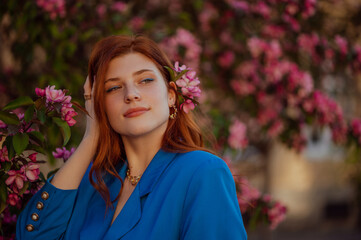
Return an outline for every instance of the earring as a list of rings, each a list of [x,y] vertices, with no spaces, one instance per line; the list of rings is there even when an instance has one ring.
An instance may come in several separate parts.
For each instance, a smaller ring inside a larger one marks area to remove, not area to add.
[[[171,114],[170,114],[169,118],[171,119],[175,119],[177,115],[177,109],[176,105],[175,105],[170,106],[174,109],[174,112]]]

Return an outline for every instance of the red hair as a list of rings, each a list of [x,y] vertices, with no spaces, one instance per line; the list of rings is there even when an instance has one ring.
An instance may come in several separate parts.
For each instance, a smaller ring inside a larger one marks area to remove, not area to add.
[[[113,130],[107,118],[105,110],[104,85],[105,77],[110,61],[115,58],[130,53],[140,53],[149,58],[157,67],[165,80],[167,88],[173,90],[178,94],[176,90],[170,86],[169,82],[171,81],[170,74],[163,66],[173,67],[171,62],[155,42],[148,38],[143,36],[137,36],[133,37],[127,36],[111,36],[101,40],[95,45],[90,57],[88,74],[91,81],[91,86],[95,77],[94,102],[94,107],[96,118],[99,123],[100,133],[95,157],[89,174],[90,182],[101,195],[105,201],[107,207],[112,206],[109,191],[104,181],[102,176],[107,173],[112,175],[117,178],[123,183],[115,168],[118,163],[125,162],[126,155],[123,143],[119,134]],[[176,106],[178,110],[177,115],[175,119],[169,119],[165,133],[162,140],[162,144],[161,148],[166,151],[175,152],[185,152],[195,150],[205,150],[203,142],[203,138],[199,127],[193,120],[191,114],[179,110],[179,100],[176,96]],[[120,197],[121,190],[117,197],[113,202]],[[96,181],[92,178],[93,174],[95,174]]]

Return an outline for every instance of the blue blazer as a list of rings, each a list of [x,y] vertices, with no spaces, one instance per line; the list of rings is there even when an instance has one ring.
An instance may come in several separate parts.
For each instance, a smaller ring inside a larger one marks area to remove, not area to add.
[[[81,239],[91,240],[96,239],[112,240],[116,239],[133,240],[169,240],[184,239],[195,240],[202,239],[243,240],[247,239],[236,195],[235,183],[229,169],[223,160],[209,153],[202,151],[193,151],[185,153],[172,153],[159,150],[152,160],[126,203],[112,225],[111,221],[118,201],[113,204],[114,208],[106,211],[106,205],[100,194],[94,189],[89,180],[89,167],[78,188],[74,190],[62,190],[55,187],[51,184],[49,179],[42,188],[31,198],[26,207],[19,217],[17,222],[16,239],[34,239],[39,240],[64,239],[68,240]],[[121,188],[121,182],[113,177],[106,176],[105,180],[110,192],[111,200],[115,199]],[[127,164],[120,164],[117,169],[123,180],[126,175]]]

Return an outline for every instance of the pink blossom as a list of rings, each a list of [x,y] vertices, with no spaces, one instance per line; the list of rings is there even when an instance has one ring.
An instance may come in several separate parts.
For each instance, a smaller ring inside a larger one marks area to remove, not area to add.
[[[275,25],[271,25],[265,25],[262,30],[262,32],[263,34],[272,38],[282,38],[285,34],[285,29],[283,27]]]
[[[316,52],[315,49],[316,45],[318,45],[320,41],[319,37],[316,33],[312,33],[312,35],[302,34],[300,34],[297,40],[298,42],[298,44],[301,49],[302,50],[306,52],[310,55],[312,56],[317,53]]]
[[[270,227],[271,229],[275,229],[279,223],[283,221],[285,218],[286,212],[287,210],[285,206],[278,202],[276,202],[273,207],[269,210],[268,211],[268,218],[271,223]]]
[[[28,157],[31,161],[35,163],[36,162],[36,158],[37,152],[30,154]]]
[[[229,129],[230,134],[228,138],[228,143],[230,146],[231,147],[237,149],[241,149],[246,147],[248,143],[248,141],[246,137],[246,133],[247,129],[246,130],[246,125],[238,120],[235,120],[232,124]]]
[[[179,73],[183,71],[184,70],[188,69],[186,66],[186,65],[179,66],[179,62],[177,60],[175,63],[174,70]]]
[[[188,113],[189,111],[194,109],[195,108],[195,104],[189,99],[185,100],[180,106],[180,107],[184,112]]]
[[[299,10],[299,8],[297,4],[292,2],[290,3],[288,3],[285,10],[287,11],[285,12],[291,15],[295,15]]]
[[[55,158],[63,158],[64,161],[68,160],[71,155],[72,155],[75,150],[74,146],[69,152],[65,147],[61,147],[63,148],[56,148],[56,151],[52,153]]]
[[[76,111],[71,107],[73,105],[69,104],[66,104],[62,106],[61,111],[62,119],[66,121],[67,122],[69,126],[73,126],[76,122],[76,120],[72,118],[78,115]]]
[[[0,128],[6,128],[7,126],[4,122],[0,120]]]
[[[234,53],[231,51],[227,51],[223,53],[222,53],[218,59],[218,61],[219,65],[225,68],[228,68],[233,64],[235,57]]]
[[[283,20],[290,25],[291,29],[296,32],[298,32],[300,29],[300,25],[298,21],[294,18],[287,14],[284,14],[283,16]]]
[[[348,48],[348,44],[347,40],[339,35],[338,34],[335,38],[335,41],[339,49],[342,56],[345,56],[347,54]]]
[[[9,208],[5,208],[3,212],[2,212],[4,217],[3,218],[3,222],[1,223],[6,224],[13,224],[15,223],[16,225],[17,218],[16,214],[11,214],[9,210]]]
[[[56,90],[54,84],[53,86],[49,86],[45,89],[46,97],[47,101],[50,102],[60,102],[64,101],[65,95],[65,93],[61,90]]]
[[[102,4],[98,4],[96,7],[96,11],[99,17],[101,18],[105,16],[107,10],[106,5],[101,3]]]
[[[350,124],[351,130],[351,132],[356,139],[358,139],[359,144],[361,144],[361,119],[353,119]]]
[[[65,12],[66,14],[65,7],[65,0],[36,0],[37,5],[45,11],[49,13],[50,15],[50,17],[53,21],[57,16],[64,17],[65,17]]]
[[[32,182],[36,181],[39,177],[40,172],[38,164],[32,162],[28,163],[28,164],[21,167],[20,171],[24,173],[27,181],[28,179],[31,183]]]
[[[232,80],[230,84],[231,84],[231,86],[235,92],[236,93],[242,96],[246,96],[254,93],[256,89],[255,85],[246,81],[242,80]]]
[[[263,1],[259,1],[254,5],[252,6],[252,10],[255,14],[256,13],[260,14],[263,18],[268,19],[270,18],[271,10],[269,6],[264,2]]]
[[[257,119],[259,124],[262,126],[263,126],[267,124],[271,121],[277,118],[279,112],[272,108],[261,108],[258,113]]]
[[[121,13],[124,13],[127,9],[127,4],[121,1],[117,1],[113,3],[111,7],[112,10],[117,11]]]
[[[11,184],[15,183],[16,186],[19,190],[23,188],[25,177],[22,173],[21,171],[10,170],[7,174],[9,175],[9,176],[5,182],[7,185],[11,185]]]
[[[316,0],[306,0],[303,2],[303,6],[302,17],[306,19],[307,18],[314,15],[316,11]]]
[[[204,32],[208,32],[211,30],[210,23],[211,20],[217,18],[219,15],[217,10],[211,3],[207,2],[204,5],[203,9],[198,16],[201,26],[202,31]]]
[[[191,97],[199,97],[201,92],[201,91],[198,85],[200,84],[200,82],[196,76],[196,72],[191,70],[182,75],[182,77],[176,81],[177,86],[180,87],[183,95]]]
[[[8,151],[6,146],[4,144],[3,146],[0,150],[0,162],[10,161],[9,160],[8,155]]]
[[[20,199],[18,195],[14,193],[10,193],[8,196],[7,202],[12,206],[14,206],[19,205],[20,201]]]
[[[246,211],[252,204],[253,203],[260,198],[261,194],[258,189],[255,188],[251,186],[247,179],[243,177],[242,177],[237,181],[237,185],[239,189],[239,195],[237,196],[241,212],[246,212]]]
[[[132,30],[134,31],[138,31],[144,26],[145,22],[143,18],[137,16],[135,17],[134,17],[130,20],[129,24]]]
[[[35,92],[37,96],[42,97],[46,96],[45,95],[45,89],[35,88]]]
[[[249,5],[246,1],[238,0],[227,0],[227,1],[233,8],[243,10],[241,11],[248,12],[250,8],[249,9]]]
[[[267,131],[268,135],[269,136],[273,138],[278,136],[284,129],[284,125],[282,121],[280,120],[276,120]]]
[[[248,46],[252,56],[255,58],[259,57],[264,51],[266,49],[267,45],[267,43],[263,40],[256,37],[253,37],[249,39],[248,38],[247,45]]]

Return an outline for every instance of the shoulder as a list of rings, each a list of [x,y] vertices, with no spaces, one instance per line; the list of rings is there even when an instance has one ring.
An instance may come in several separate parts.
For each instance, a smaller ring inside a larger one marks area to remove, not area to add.
[[[192,175],[196,174],[196,175],[200,176],[214,172],[222,172],[227,174],[225,175],[231,175],[230,171],[227,165],[224,160],[213,154],[205,151],[197,150],[196,151],[192,151],[184,153],[178,153],[175,159],[174,163],[177,168],[182,172],[187,173]]]

